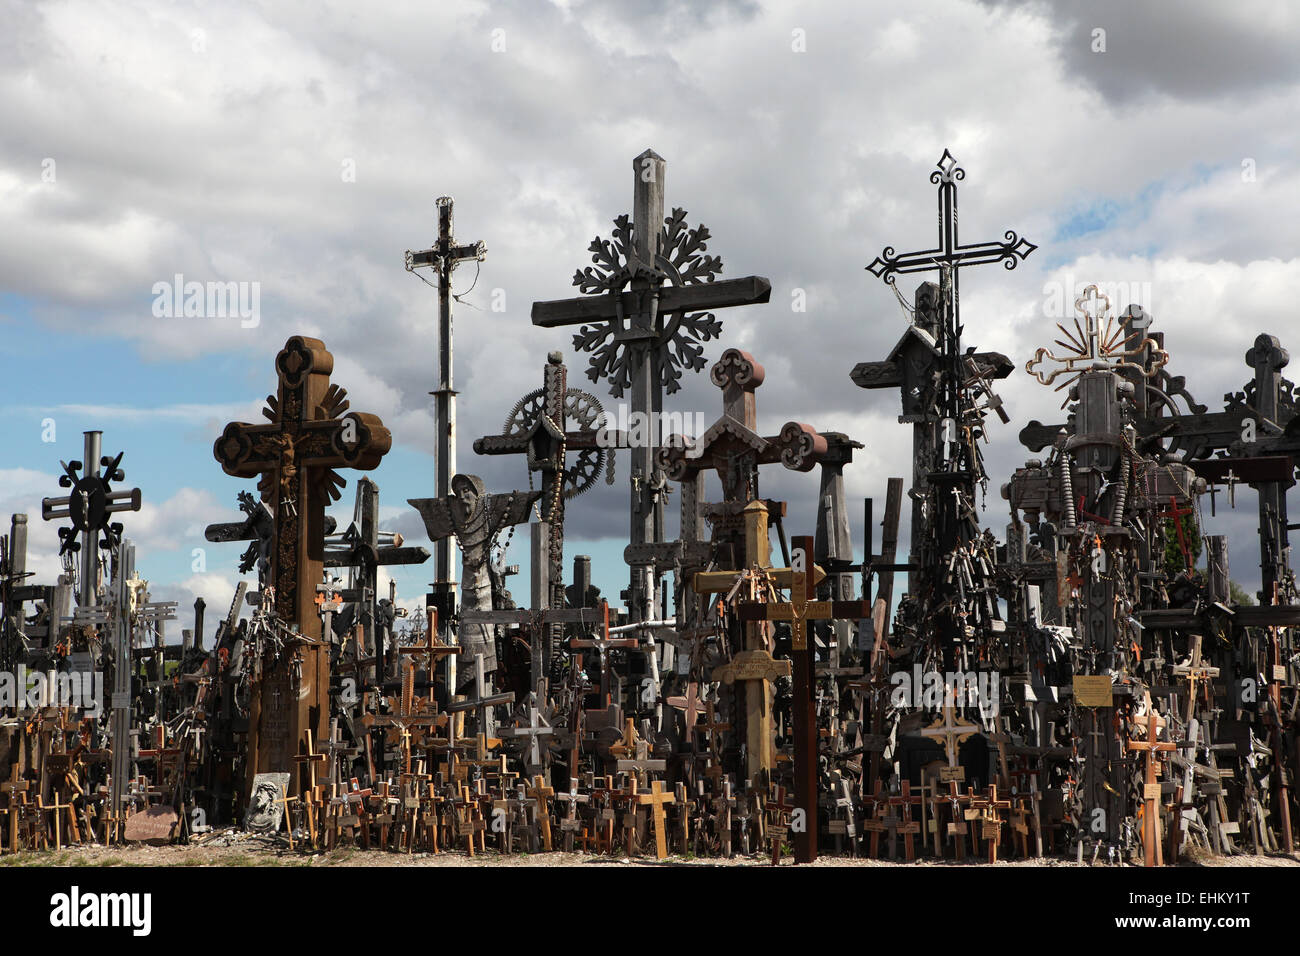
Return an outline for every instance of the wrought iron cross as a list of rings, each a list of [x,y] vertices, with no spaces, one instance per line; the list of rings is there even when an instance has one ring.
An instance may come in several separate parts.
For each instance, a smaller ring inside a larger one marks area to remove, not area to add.
[[[1011,230],[1005,232],[1003,241],[982,242],[962,245],[958,237],[957,182],[965,178],[965,171],[958,164],[946,148],[929,180],[938,186],[938,245],[932,248],[908,253],[896,254],[894,247],[887,245],[866,269],[892,286],[898,274],[938,271],[949,294],[945,296],[945,331],[955,339],[960,336],[959,295],[959,275],[960,267],[1001,262],[1007,270],[1012,270],[1038,247]]]
[[[71,489],[67,497],[42,499],[42,516],[44,520],[71,519],[73,527],[58,529],[61,542],[60,554],[79,552],[81,561],[78,601],[81,606],[90,607],[96,603],[96,581],[98,574],[98,548],[113,550],[119,546],[122,524],[109,521],[109,515],[127,510],[140,511],[142,494],[139,489],[112,491],[110,482],[124,480],[124,473],[120,467],[123,452],[112,458],[101,456],[101,431],[85,431],[84,436],[84,461],[60,462],[66,474],[59,477],[59,486]]]

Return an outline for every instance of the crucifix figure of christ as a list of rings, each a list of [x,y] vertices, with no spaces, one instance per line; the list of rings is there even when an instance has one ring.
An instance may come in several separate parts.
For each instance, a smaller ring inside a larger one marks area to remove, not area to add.
[[[491,575],[491,550],[500,531],[527,522],[533,504],[542,492],[511,492],[507,494],[487,494],[482,479],[474,475],[458,474],[452,480],[452,494],[444,498],[408,499],[409,503],[420,513],[430,540],[436,542],[454,535],[461,552],[461,623],[459,637],[466,659],[472,660],[481,653],[487,672],[495,671],[497,665],[495,626],[486,622],[468,622],[466,612],[489,612],[505,602],[504,588]],[[458,675],[452,693],[463,693],[474,681],[474,673]]]
[[[456,472],[456,393],[453,383],[453,352],[451,275],[460,263],[470,261],[481,262],[485,260],[487,249],[484,241],[458,245],[453,237],[453,198],[444,195],[436,200],[438,219],[438,239],[430,249],[405,252],[405,269],[411,272],[428,267],[436,273],[439,299],[439,379],[437,389],[432,393],[435,399],[435,425],[437,437],[435,496],[440,499],[452,494],[451,481]],[[435,541],[435,580],[433,584],[434,601],[443,620],[450,621],[456,605],[455,596],[456,584],[451,565],[451,540],[445,537]]]
[[[1161,787],[1158,781],[1158,753],[1162,751],[1175,751],[1178,745],[1173,741],[1158,741],[1158,729],[1166,722],[1156,713],[1149,692],[1145,694],[1145,712],[1146,738],[1126,740],[1126,750],[1145,752],[1146,758],[1142,792],[1143,808],[1143,827],[1144,865],[1148,867],[1163,865],[1159,813],[1162,802]]]
[[[815,669],[815,642],[808,641],[808,620],[858,620],[871,617],[871,604],[866,601],[816,601],[815,575],[808,568],[815,550],[812,536],[799,536],[792,540],[790,579],[790,601],[740,605],[739,616],[744,620],[790,621],[793,664],[793,704],[795,776],[795,806],[805,812],[807,824],[795,837],[795,858],[797,863],[811,863],[817,858],[817,786],[819,759],[814,683]]]
[[[723,265],[719,257],[705,254],[711,234],[705,226],[687,229],[685,209],[674,208],[669,216],[664,215],[665,160],[649,149],[633,160],[634,184],[633,215],[617,217],[612,240],[594,239],[589,247],[594,265],[575,271],[574,284],[585,294],[579,298],[533,303],[532,324],[546,328],[579,325],[573,339],[575,349],[592,353],[587,374],[592,381],[608,378],[613,397],[621,398],[630,390],[631,419],[649,423],[642,440],[633,443],[630,473],[630,542],[633,546],[663,541],[663,477],[656,464],[661,438],[659,425],[664,393],[677,392],[683,368],[697,372],[704,369],[703,344],[719,336],[722,326],[710,310],[768,302],[771,290],[768,279],[756,276],[716,282]],[[655,565],[633,566],[626,603],[631,623],[652,619],[658,587]]]
[[[288,340],[275,361],[279,387],[263,411],[267,424],[229,423],[214,444],[214,456],[227,474],[244,479],[259,476],[259,492],[275,518],[270,580],[276,616],[284,626],[297,632],[297,641],[290,649],[265,662],[250,710],[247,768],[249,783],[257,773],[288,770],[309,729],[320,740],[329,712],[329,654],[322,637],[316,587],[323,577],[325,506],[337,498],[343,481],[334,468],[375,469],[391,446],[391,435],[376,415],[347,411],[346,391],[330,381],[334,358],[320,340],[296,335]]]

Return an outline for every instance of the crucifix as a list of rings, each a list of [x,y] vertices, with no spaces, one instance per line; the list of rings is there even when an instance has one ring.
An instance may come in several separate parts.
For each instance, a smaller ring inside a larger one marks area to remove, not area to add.
[[[379,487],[366,475],[356,482],[356,500],[353,522],[340,534],[326,536],[325,567],[349,567],[349,587],[343,598],[359,608],[357,617],[364,631],[368,647],[374,658],[374,679],[376,686],[382,686],[385,680],[390,633],[392,614],[383,612],[378,594],[378,570],[380,566],[421,564],[429,558],[429,552],[421,546],[405,546],[401,533],[379,531]]]
[[[111,515],[123,511],[139,511],[141,507],[140,489],[113,491],[109,483],[124,480],[124,473],[120,467],[123,452],[112,458],[100,455],[102,431],[85,431],[83,461],[61,462],[65,474],[59,477],[59,487],[70,489],[67,496],[60,498],[45,498],[42,502],[43,520],[71,519],[72,528],[59,528],[60,554],[79,553],[78,605],[88,608],[96,604],[99,567],[99,548],[114,549],[120,540],[122,524],[109,521]]]
[[[1164,722],[1155,711],[1148,691],[1145,695],[1145,719],[1147,735],[1145,740],[1126,740],[1126,750],[1145,752],[1146,758],[1142,797],[1144,803],[1142,840],[1144,848],[1144,865],[1148,867],[1163,865],[1159,821],[1158,816],[1161,804],[1161,786],[1157,780],[1158,770],[1158,753],[1162,751],[1175,751],[1178,745],[1172,741],[1158,741],[1158,729]]]
[[[685,209],[674,208],[670,216],[664,217],[665,159],[648,149],[633,160],[634,184],[633,215],[617,217],[612,240],[594,239],[589,247],[594,265],[576,271],[573,283],[585,294],[578,298],[533,303],[532,324],[545,328],[579,325],[573,339],[574,349],[592,353],[587,374],[592,381],[608,378],[615,399],[630,390],[631,418],[650,425],[631,449],[630,489],[631,545],[663,542],[664,477],[657,464],[663,394],[677,392],[683,369],[698,372],[704,368],[703,343],[720,336],[721,324],[709,310],[768,302],[771,290],[769,280],[756,276],[715,282],[723,266],[719,257],[705,254],[711,234],[705,226],[687,229]],[[631,623],[650,619],[659,586],[653,566],[633,568],[626,603]]]
[[[772,602],[740,605],[739,616],[744,620],[790,621],[793,665],[793,693],[795,805],[804,812],[808,825],[795,834],[795,863],[811,863],[817,858],[817,787],[819,756],[817,744],[816,702],[814,697],[815,643],[810,644],[807,636],[809,620],[857,620],[870,617],[871,607],[867,601],[817,601],[814,574],[808,569],[814,552],[814,537],[799,536],[792,539],[789,603]]]
[[[600,682],[599,686],[600,698],[599,710],[608,710],[611,704],[611,687],[609,657],[609,651],[616,648],[635,649],[641,645],[636,637],[611,638],[609,632],[609,615],[608,602],[602,600],[601,608],[602,628],[602,635],[571,639],[569,645],[571,649],[584,650],[593,650],[597,652],[600,669]]]
[[[549,353],[541,388],[528,393],[514,406],[500,434],[476,439],[474,452],[485,455],[525,454],[529,471],[541,473],[541,486],[539,519],[546,538],[546,575],[533,577],[541,586],[539,609],[558,609],[564,607],[566,594],[563,579],[564,518],[566,501],[591,487],[606,464],[613,465],[603,442],[618,442],[621,433],[602,428],[606,413],[594,395],[567,385],[567,370],[558,351]],[[552,623],[540,637],[541,665],[547,668],[559,638],[558,624]]]
[[[279,386],[263,411],[268,424],[229,423],[214,444],[214,456],[227,474],[244,479],[259,476],[259,493],[273,514],[275,539],[270,578],[274,596],[273,610],[282,624],[299,635],[292,650],[266,662],[250,708],[247,768],[249,788],[256,773],[287,770],[309,728],[319,739],[329,714],[329,656],[315,602],[324,567],[324,509],[329,502],[337,499],[343,481],[334,468],[375,469],[391,446],[391,435],[377,415],[347,411],[346,391],[329,381],[334,359],[320,340],[294,335],[275,358]]]
[[[859,387],[874,388],[897,385],[903,388],[903,419],[917,425],[914,442],[921,484],[912,490],[924,496],[928,485],[925,473],[943,470],[974,472],[966,442],[953,442],[943,427],[945,421],[957,424],[964,422],[963,398],[970,386],[979,384],[986,393],[988,378],[1005,378],[1013,366],[999,353],[972,356],[980,373],[973,380],[962,353],[959,284],[962,267],[998,263],[1011,271],[1038,247],[1008,230],[1001,241],[961,244],[958,234],[957,183],[966,177],[947,148],[929,178],[937,187],[939,237],[936,247],[900,254],[887,245],[866,269],[892,287],[900,274],[939,272],[940,285],[925,283],[917,289],[913,322],[885,363],[862,363],[850,375]],[[916,528],[926,523],[915,519],[919,504],[914,496],[912,562],[918,562],[921,550]],[[941,458],[954,444],[958,451],[945,469]],[[942,513],[929,516],[944,526]]]
[[[418,251],[405,251],[405,269],[410,272],[427,267],[436,272],[439,301],[439,384],[433,394],[435,401],[435,428],[437,436],[435,495],[441,500],[452,493],[451,481],[456,472],[456,393],[453,382],[453,348],[451,275],[457,266],[466,261],[483,262],[488,249],[483,241],[458,245],[453,237],[453,198],[444,195],[436,200],[438,219],[438,239],[432,247]],[[451,543],[448,538],[435,540],[435,578],[433,592],[442,620],[450,622],[456,607],[456,582],[451,564]]]
[[[951,687],[945,684],[944,695],[943,717],[919,732],[925,737],[939,740],[944,748],[947,759],[947,767],[940,770],[940,780],[945,783],[956,783],[964,780],[964,768],[958,765],[958,750],[960,743],[974,734],[981,732],[981,728],[977,725],[955,719]]]

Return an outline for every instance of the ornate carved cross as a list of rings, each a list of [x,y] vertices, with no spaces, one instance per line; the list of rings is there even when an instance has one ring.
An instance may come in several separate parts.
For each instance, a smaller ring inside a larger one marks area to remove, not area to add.
[[[270,579],[274,592],[274,609],[281,622],[297,630],[304,642],[293,651],[299,666],[282,657],[263,671],[262,694],[250,717],[248,773],[285,771],[309,728],[320,738],[328,712],[328,654],[322,652],[320,622],[315,603],[317,586],[323,575],[325,506],[338,498],[343,481],[334,468],[374,469],[391,446],[391,435],[376,415],[347,411],[346,391],[329,381],[334,359],[320,340],[296,335],[288,340],[274,362],[278,378],[277,394],[267,398],[266,424],[229,423],[214,445],[214,456],[227,474],[242,478],[259,477],[258,489],[275,519]],[[288,694],[290,674],[300,667],[299,688]],[[266,733],[259,732],[259,719],[266,721]]]

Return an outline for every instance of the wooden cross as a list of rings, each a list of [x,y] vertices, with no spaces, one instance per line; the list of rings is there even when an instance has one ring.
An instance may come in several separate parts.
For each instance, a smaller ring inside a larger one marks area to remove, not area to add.
[[[500,729],[499,733],[504,737],[524,737],[528,739],[527,763],[528,767],[541,767],[543,763],[543,752],[539,742],[539,737],[553,734],[554,730],[542,715],[535,702],[528,703],[529,723]]]
[[[1145,740],[1128,740],[1125,747],[1129,751],[1146,752],[1146,764],[1142,798],[1144,803],[1143,824],[1144,865],[1149,867],[1163,865],[1161,842],[1158,816],[1161,803],[1161,787],[1157,780],[1157,752],[1177,750],[1177,744],[1172,741],[1162,742],[1157,739],[1158,729],[1162,721],[1156,713],[1148,691],[1145,698],[1147,736]]]
[[[1174,675],[1185,679],[1189,682],[1186,718],[1185,723],[1189,725],[1193,719],[1197,695],[1197,682],[1204,682],[1208,685],[1209,679],[1219,675],[1220,669],[1202,664],[1202,635],[1190,635],[1191,646],[1188,664],[1176,664],[1171,671]]]
[[[702,709],[698,681],[692,681],[687,684],[686,694],[667,698],[665,702],[671,707],[682,712],[685,729],[683,739],[693,746],[696,738],[695,728]]]
[[[775,786],[772,790],[770,799],[763,805],[770,817],[767,829],[772,855],[772,865],[779,865],[784,841],[789,833],[793,813],[796,809],[795,804],[788,801],[785,787]]]
[[[275,517],[271,572],[275,612],[284,626],[297,628],[301,640],[293,650],[266,664],[250,710],[247,770],[249,785],[258,772],[280,770],[289,764],[309,728],[319,736],[329,712],[329,658],[315,604],[316,586],[324,571],[324,507],[338,496],[342,481],[334,468],[375,469],[391,446],[391,435],[378,417],[364,413],[347,413],[346,391],[328,381],[335,361],[320,340],[299,336],[290,338],[277,357],[278,390],[263,412],[269,423],[260,425],[231,422],[214,444],[214,456],[227,474],[241,478],[259,477],[259,491]]]
[[[289,847],[292,852],[295,848],[293,831],[294,829],[290,811],[290,804],[298,800],[299,796],[289,796],[285,786],[280,786],[281,797],[273,802],[282,806],[282,813],[288,836]]]
[[[921,805],[924,799],[922,795],[912,795],[910,781],[905,779],[901,782],[899,795],[889,797],[888,802],[891,806],[901,807],[901,822],[896,828],[896,832],[903,835],[906,860],[910,862],[915,859],[914,836],[920,832],[920,823],[911,819],[911,806],[916,805]]]
[[[1192,571],[1194,566],[1193,560],[1181,519],[1186,516],[1194,513],[1194,509],[1190,506],[1180,509],[1178,505],[1177,496],[1171,495],[1169,499],[1169,509],[1158,512],[1161,519],[1167,519],[1172,521],[1178,537],[1179,547],[1184,559],[1188,572]]]
[[[987,787],[984,797],[971,797],[971,807],[978,815],[980,822],[980,834],[987,844],[988,862],[996,863],[1003,821],[999,814],[998,810],[1009,810],[1012,803],[1008,800],[998,798],[996,784]]]
[[[641,644],[636,637],[628,637],[611,639],[609,635],[609,615],[608,602],[602,600],[601,609],[603,636],[593,636],[585,638],[572,638],[569,643],[571,649],[592,649],[597,652],[600,666],[600,709],[605,710],[609,708],[611,703],[611,687],[609,663],[609,650],[617,648],[637,649]]]
[[[794,681],[793,697],[795,756],[795,802],[814,823],[795,835],[795,863],[810,863],[817,858],[817,779],[818,757],[814,692],[815,651],[807,642],[807,620],[863,619],[871,615],[871,603],[864,601],[816,601],[814,575],[807,570],[814,552],[813,536],[796,536],[792,541],[789,603],[741,604],[738,617],[744,620],[791,621]]]
[[[594,266],[576,272],[574,282],[586,295],[573,299],[533,303],[532,324],[544,328],[580,325],[574,337],[574,348],[592,353],[588,375],[594,382],[607,377],[615,399],[631,389],[631,414],[639,419],[662,408],[663,391],[676,392],[683,366],[697,372],[704,368],[702,343],[718,336],[722,326],[709,310],[768,302],[771,282],[761,277],[714,281],[723,266],[719,257],[702,255],[708,229],[686,230],[684,209],[673,209],[671,217],[664,217],[664,159],[648,149],[633,160],[634,182],[633,215],[616,218],[613,242],[594,239],[590,247]],[[657,423],[644,441],[634,444],[630,472],[630,545],[663,542],[663,498],[657,480],[660,437]],[[658,582],[633,565],[628,609],[633,622],[645,620]]]
[[[616,770],[621,773],[643,774],[647,772],[664,772],[667,767],[666,760],[650,758],[649,743],[637,732],[634,719],[630,717],[625,720],[625,728],[622,741],[618,744],[613,745],[608,749],[617,759]]]
[[[578,791],[579,780],[575,777],[570,779],[570,787],[569,791],[556,794],[555,799],[566,803],[566,813],[560,824],[561,830],[564,834],[564,852],[573,852],[575,836],[581,827],[581,822],[578,816],[578,803],[589,803],[590,795]]]
[[[942,719],[921,730],[923,736],[941,741],[947,756],[947,771],[941,773],[941,779],[945,782],[964,780],[963,768],[958,766],[958,748],[960,743],[974,734],[981,732],[981,728],[977,725],[961,721],[955,720],[950,688],[945,685],[945,700]]]
[[[552,842],[551,821],[547,801],[556,795],[553,788],[545,785],[542,775],[534,775],[531,786],[526,791],[528,796],[535,801],[535,810],[536,818],[540,826],[543,848],[547,852],[552,851]]]
[[[657,859],[664,859],[668,856],[665,826],[665,806],[676,803],[676,795],[664,791],[663,781],[653,780],[650,793],[635,793],[634,798],[637,805],[650,806],[654,829]]]

